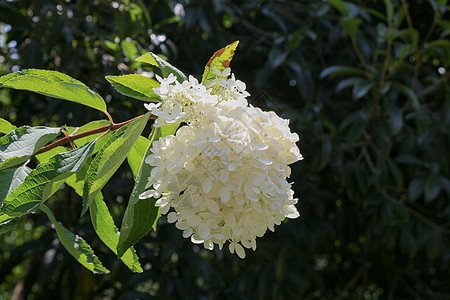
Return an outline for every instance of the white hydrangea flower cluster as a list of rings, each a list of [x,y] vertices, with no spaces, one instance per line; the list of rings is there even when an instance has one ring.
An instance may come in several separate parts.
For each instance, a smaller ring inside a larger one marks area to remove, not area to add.
[[[168,214],[168,221],[175,224],[183,233],[184,238],[190,237],[193,243],[202,243],[206,249],[212,249],[215,243],[221,249],[226,241],[230,241],[229,248],[231,253],[236,252],[241,259],[245,257],[245,248],[256,250],[256,237],[262,237],[267,229],[274,231],[274,225],[280,224],[286,217],[295,218],[299,216],[290,183],[285,179],[290,176],[291,171],[288,165],[302,159],[297,145],[298,135],[289,131],[289,121],[281,118],[273,112],[266,112],[247,104],[244,83],[235,79],[233,75],[228,80],[229,72],[228,68],[223,72],[216,71],[217,79],[204,85],[200,84],[192,77],[180,84],[171,76],[165,79],[158,78],[162,86],[154,91],[161,95],[162,103],[145,105],[158,118],[155,122],[155,126],[161,126],[166,123],[183,122],[188,124],[179,128],[175,135],[170,135],[153,142],[151,155],[144,161],[153,167],[147,186],[148,190],[141,194],[140,198],[157,197],[156,203],[162,214]],[[169,213],[170,207],[175,210]]]

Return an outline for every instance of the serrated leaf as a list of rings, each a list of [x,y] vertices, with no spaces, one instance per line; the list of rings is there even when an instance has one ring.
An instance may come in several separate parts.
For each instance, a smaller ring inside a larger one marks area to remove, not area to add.
[[[23,163],[29,158],[38,150],[54,139],[55,137],[59,135],[61,128],[56,128],[40,126],[34,127],[24,126],[19,128],[0,138],[0,170],[14,166]]]
[[[6,169],[0,171],[0,206],[3,202],[11,192],[24,182],[25,178],[31,173],[31,169],[25,166],[21,166],[15,169]]]
[[[81,169],[87,157],[91,154],[95,144],[95,140],[84,146],[70,151],[55,155],[46,163],[42,163],[27,176],[24,182],[20,185],[6,198],[0,211],[0,222],[12,217],[18,216],[36,211],[40,204],[47,200],[64,182],[64,180]]]
[[[0,87],[31,91],[51,97],[71,101],[82,104],[106,113],[106,105],[102,97],[79,81],[67,75],[54,71],[31,69],[9,74],[0,77]]]
[[[110,249],[117,255],[117,247],[119,240],[119,233],[115,225],[112,217],[109,211],[107,206],[103,200],[103,197],[101,193],[98,193],[93,200],[90,205],[90,210],[89,208],[92,223],[97,234],[106,246]],[[144,271],[143,270],[140,264],[137,256],[133,249],[129,248],[120,258],[124,263],[131,271],[140,273]]]
[[[335,76],[343,74],[344,75],[365,75],[365,73],[363,69],[355,68],[356,67],[342,66],[330,66],[321,71],[320,75],[319,76],[320,78],[324,78],[328,76]]]
[[[151,78],[144,76],[136,74],[127,74],[129,75],[115,76],[107,76],[105,77],[116,90],[120,93],[126,96],[140,100],[145,101],[156,102],[160,101],[160,97],[154,92],[153,88],[160,86],[159,82]]]
[[[213,67],[217,68],[219,71],[223,71],[225,68],[229,67],[231,61],[234,55],[236,49],[240,41],[236,41],[216,51],[206,64],[202,77],[202,85],[206,80],[210,81],[214,80],[216,76],[212,68]]]
[[[6,134],[17,128],[17,127],[13,125],[9,122],[6,120],[2,118],[0,118],[0,133],[2,134]]]
[[[106,205],[103,200],[102,194],[99,192],[92,202],[90,208],[90,214],[93,226],[97,234],[107,247],[111,249],[117,255],[117,246],[119,238],[119,233],[110,214]],[[83,195],[84,179],[91,163],[93,158],[89,157],[86,163],[79,172],[71,176],[66,180],[66,184],[73,188],[76,193],[81,196]],[[133,272],[142,272],[137,256],[136,256],[133,248],[130,248],[121,259]]]
[[[106,120],[97,120],[90,122],[78,128],[78,129],[75,134],[81,134],[88,131],[92,130],[108,125],[110,125],[110,122]],[[80,147],[91,141],[104,134],[104,132],[100,132],[95,134],[91,134],[85,137],[80,138],[74,141],[75,145],[78,147]],[[94,148],[93,153],[97,153],[108,139],[109,137],[112,133],[108,133],[103,137],[101,139],[97,140]]]
[[[98,192],[100,192],[103,187],[119,167],[125,159],[147,123],[150,115],[149,111],[148,113],[138,118],[126,125],[122,127],[116,132],[110,138],[99,151],[91,164],[86,176],[83,197],[83,204],[82,215],[86,212],[90,203]]]
[[[153,128],[152,132],[149,137],[149,143],[144,156],[141,162],[139,171],[136,177],[136,182],[133,188],[122,222],[120,232],[119,242],[117,248],[119,258],[132,246],[138,242],[141,238],[149,232],[154,225],[159,215],[159,208],[153,204],[157,201],[154,199],[139,199],[140,194],[145,191],[145,187],[147,183],[148,176],[151,172],[152,167],[144,162],[145,158],[146,157],[151,154],[151,146],[152,142],[160,137],[161,128]]]
[[[41,163],[46,162],[48,162],[51,157],[57,154],[71,150],[68,148],[63,146],[59,146],[45,152],[35,155],[36,159]]]
[[[145,155],[150,142],[148,139],[142,136],[139,136],[137,141],[135,143],[127,156],[127,161],[132,171],[134,178],[136,178],[137,174],[138,174],[141,163]]]
[[[94,253],[92,249],[86,242],[86,241],[79,236],[74,234],[61,225],[57,220],[49,208],[43,204],[38,207],[46,214],[53,225],[62,244],[71,255],[81,264],[89,270],[97,274],[108,274],[109,270],[104,267],[98,258]]]
[[[181,83],[187,80],[187,77],[179,70],[166,61],[161,58],[157,55],[151,52],[149,52],[137,58],[136,61],[147,63],[159,67],[164,78],[167,78],[171,73],[175,75],[180,83]]]

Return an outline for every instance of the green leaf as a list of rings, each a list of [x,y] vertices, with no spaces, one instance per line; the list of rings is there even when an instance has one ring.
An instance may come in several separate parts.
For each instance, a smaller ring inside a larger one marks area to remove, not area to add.
[[[110,122],[106,120],[97,120],[90,122],[80,127],[74,132],[71,134],[79,134],[105,126],[110,125]],[[74,141],[74,142],[77,147],[80,147],[104,134],[104,132],[100,132],[95,134],[91,134],[85,137],[80,138]],[[101,139],[97,140],[94,148],[93,153],[96,153],[101,149],[108,139],[108,137],[112,135],[112,133],[108,133],[103,137]]]
[[[71,255],[81,264],[89,270],[94,273],[99,274],[108,274],[109,270],[104,267],[98,258],[94,253],[91,247],[79,236],[74,234],[61,225],[55,218],[55,217],[49,208],[42,203],[39,207],[48,217],[52,223],[62,244]]]
[[[401,169],[390,159],[388,159],[388,163],[391,171],[392,177],[394,178],[396,185],[399,189],[403,189],[404,182],[404,178]]]
[[[167,78],[171,73],[175,75],[178,79],[178,82],[182,83],[183,82],[187,80],[187,77],[179,70],[166,61],[161,58],[155,54],[150,52],[149,52],[137,58],[136,61],[147,63],[159,67],[164,78]]]
[[[159,213],[159,208],[153,205],[157,199],[139,199],[140,194],[145,191],[145,187],[147,183],[148,177],[151,172],[152,167],[144,162],[145,158],[146,157],[151,154],[151,146],[152,142],[160,137],[161,128],[153,128],[152,132],[149,137],[149,143],[144,156],[140,164],[140,168],[136,178],[136,182],[133,188],[122,222],[120,231],[121,231],[117,248],[119,257],[129,248],[138,242],[143,236],[147,234],[156,223]]]
[[[127,160],[133,173],[135,179],[139,171],[140,166],[150,142],[148,139],[142,136],[139,136],[138,139],[131,150],[130,151],[127,156]]]
[[[426,179],[424,188],[425,196],[425,202],[429,203],[430,202],[435,199],[438,194],[439,194],[441,187],[442,187],[440,178],[437,176],[433,175]]]
[[[125,159],[143,130],[149,119],[150,113],[148,113],[138,118],[126,125],[122,127],[116,132],[110,138],[99,151],[91,164],[86,176],[83,197],[83,204],[82,215],[86,212],[92,200],[98,192],[100,192],[103,187],[119,167]]]
[[[51,157],[57,154],[71,150],[68,148],[63,146],[59,146],[45,152],[35,155],[36,159],[41,163],[46,162],[48,162]]]
[[[117,246],[119,238],[119,233],[117,229],[106,205],[103,200],[102,194],[98,193],[91,203],[90,212],[92,223],[97,234],[107,247],[111,249],[117,255]],[[81,170],[71,176],[66,180],[66,184],[73,188],[76,193],[81,196],[83,195],[84,180],[90,164],[93,158],[89,157],[86,163]],[[133,248],[130,248],[121,259],[133,272],[143,272]]]
[[[402,110],[391,101],[386,101],[386,106],[389,113],[390,114],[391,122],[392,129],[394,134],[397,134],[401,129],[403,125],[403,119]]]
[[[166,124],[161,127],[161,137],[164,137],[168,135],[174,135],[180,125],[179,121],[178,123]]]
[[[415,29],[407,29],[398,32],[398,37],[399,35],[402,39],[402,41],[407,42],[407,43],[412,45],[414,48],[417,47],[417,46],[419,42],[419,32]]]
[[[386,9],[386,15],[387,21],[389,25],[392,24],[394,13],[394,8],[391,0],[384,0],[385,5]]]
[[[355,37],[360,24],[362,23],[362,22],[361,18],[347,16],[345,17],[341,17],[339,20],[341,24],[346,32],[346,33],[352,37]]]
[[[59,135],[61,128],[55,128],[40,126],[34,127],[24,126],[19,128],[0,138],[0,170],[23,163],[29,158],[38,150],[54,139],[55,137]]]
[[[40,204],[47,200],[64,182],[67,178],[81,169],[87,157],[91,154],[96,141],[93,141],[80,148],[79,148],[53,156],[47,163],[42,163],[27,176],[24,182],[20,185],[6,198],[0,211],[0,223],[7,219],[36,211]]]
[[[101,193],[98,193],[93,200],[90,205],[90,210],[89,208],[92,223],[97,234],[106,246],[110,249],[117,255],[117,247],[119,240],[119,233],[115,225],[112,217],[105,202],[103,201],[103,197]],[[144,271],[143,270],[140,264],[137,256],[133,248],[129,248],[120,258],[128,268],[134,272],[140,273]]]
[[[366,79],[362,79],[358,81],[353,85],[353,90],[352,90],[354,98],[357,99],[359,99],[365,96],[375,84],[375,82]]]
[[[2,134],[6,134],[17,128],[17,127],[13,125],[9,122],[6,120],[2,118],[0,118],[0,133]]]
[[[361,77],[352,77],[344,79],[343,80],[339,82],[336,86],[336,91],[339,92],[348,87],[354,85],[354,84],[362,79]]]
[[[397,90],[403,94],[411,101],[412,105],[415,110],[419,110],[420,106],[420,104],[416,94],[409,88],[402,84],[393,82],[395,83],[392,83],[392,87],[396,88]]]
[[[121,42],[121,46],[124,53],[126,57],[130,58],[134,58],[138,53],[138,51],[135,45],[132,41],[127,41],[125,40]]]
[[[25,219],[24,215],[20,217],[14,218],[1,223],[0,226],[0,235],[5,234],[9,232],[17,227],[22,224]]]
[[[343,74],[344,75],[365,75],[365,71],[362,69],[346,66],[331,66],[326,68],[319,74],[320,78],[324,78],[328,76],[332,76],[332,77]]]
[[[0,206],[3,202],[11,192],[24,182],[25,178],[31,173],[31,169],[25,166],[21,166],[15,169],[6,169],[0,171]]]
[[[346,6],[344,1],[340,0],[328,0],[328,3],[334,7],[344,16],[348,16],[349,14],[349,12],[347,6]]]
[[[79,81],[72,78],[67,75],[54,71],[32,69],[8,74],[0,78],[0,87],[32,91],[47,96],[75,102],[82,104],[106,113],[106,105],[102,97]]]
[[[160,86],[159,82],[151,78],[144,76],[136,74],[128,74],[130,75],[116,76],[107,76],[105,77],[118,92],[126,96],[140,100],[145,101],[157,102],[160,101],[160,97],[152,89]]]
[[[214,53],[207,63],[205,67],[201,83],[203,84],[206,80],[210,81],[215,80],[216,76],[212,68],[213,67],[217,68],[221,73],[225,68],[229,67],[231,61],[234,55],[236,49],[238,45],[239,41],[236,41],[219,50]]]
[[[424,186],[425,182],[424,178],[416,178],[410,182],[408,189],[408,197],[410,201],[411,202],[415,202],[420,196],[423,192],[424,190]]]

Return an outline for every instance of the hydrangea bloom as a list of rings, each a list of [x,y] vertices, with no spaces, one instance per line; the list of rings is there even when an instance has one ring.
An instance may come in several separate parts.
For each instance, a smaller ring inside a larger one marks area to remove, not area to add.
[[[290,183],[286,180],[291,171],[288,165],[302,159],[297,145],[298,135],[289,131],[289,121],[281,118],[273,112],[266,112],[247,104],[245,84],[233,77],[225,78],[230,74],[228,68],[223,72],[216,72],[217,79],[202,86],[194,77],[180,84],[171,76],[165,79],[158,78],[162,86],[155,90],[162,98],[162,103],[145,105],[151,112],[158,117],[154,126],[161,126],[167,123],[180,122],[187,123],[174,134],[161,138],[152,145],[152,154],[144,161],[154,167],[145,191],[139,198],[155,197],[162,214],[168,214],[168,221],[175,224],[183,232],[183,236],[190,239],[195,243],[203,243],[205,248],[212,249],[215,243],[221,249],[228,240],[230,253],[236,252],[241,259],[245,257],[245,248],[256,249],[256,237],[262,237],[268,228],[271,232],[285,217],[294,218],[299,216]]]

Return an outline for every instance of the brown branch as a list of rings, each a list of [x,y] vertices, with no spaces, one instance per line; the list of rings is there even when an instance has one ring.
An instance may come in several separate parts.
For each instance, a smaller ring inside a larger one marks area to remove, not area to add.
[[[410,214],[414,215],[415,217],[423,222],[428,225],[435,228],[441,232],[445,234],[450,234],[450,230],[446,229],[430,220],[412,208],[408,206],[407,207],[407,208]]]
[[[409,29],[414,29],[411,18],[406,0],[402,0],[402,3],[403,9],[405,13],[405,15]]]
[[[110,130],[116,130],[142,116],[139,116],[132,119],[122,122],[123,123],[111,124],[107,125],[78,134],[74,135],[66,136],[42,148],[33,154],[33,156],[50,150],[58,146],[61,146],[69,142],[71,142],[81,138]],[[154,117],[152,114],[150,117],[152,120]]]

